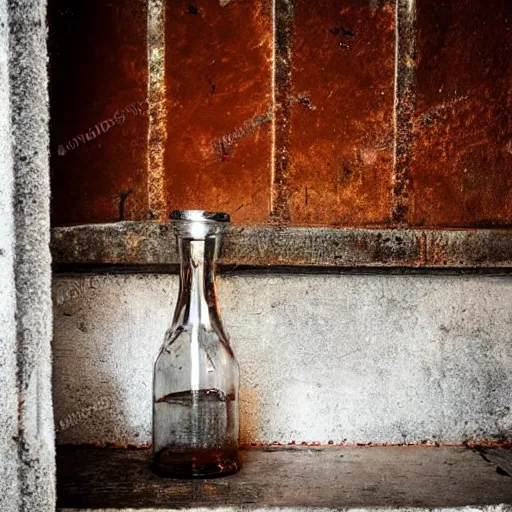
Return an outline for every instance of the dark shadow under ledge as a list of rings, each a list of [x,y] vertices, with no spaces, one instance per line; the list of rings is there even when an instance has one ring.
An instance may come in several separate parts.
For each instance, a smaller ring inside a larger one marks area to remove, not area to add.
[[[228,507],[232,510],[283,507],[298,510],[309,508],[325,508],[338,510],[350,508],[366,509],[441,508],[494,506],[485,512],[512,510],[512,451],[508,448],[425,447],[322,447],[253,449],[242,452],[243,468],[237,475],[207,480],[180,480],[159,478],[149,471],[150,452],[146,449],[101,448],[77,446],[60,446],[57,453],[58,508],[64,509],[165,510],[206,507],[212,509]]]

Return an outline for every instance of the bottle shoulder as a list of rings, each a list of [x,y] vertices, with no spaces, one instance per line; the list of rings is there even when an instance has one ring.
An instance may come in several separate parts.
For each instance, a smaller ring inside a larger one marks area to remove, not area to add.
[[[182,353],[188,353],[193,342],[196,341],[201,349],[209,352],[224,351],[234,358],[234,355],[230,345],[230,341],[226,335],[210,326],[202,325],[195,327],[187,325],[179,325],[169,328],[165,335],[159,354],[167,353],[171,353],[178,356]]]

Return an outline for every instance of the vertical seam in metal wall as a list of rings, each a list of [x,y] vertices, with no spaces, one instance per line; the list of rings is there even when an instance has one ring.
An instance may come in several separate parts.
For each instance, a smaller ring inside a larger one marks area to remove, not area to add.
[[[289,155],[291,120],[292,61],[292,48],[294,5],[293,0],[273,0],[273,67],[272,89],[273,99],[272,156],[271,217],[278,223],[288,222],[289,218],[289,191],[288,187],[289,175]]]
[[[408,223],[412,190],[410,186],[410,165],[412,146],[413,124],[416,102],[416,54],[417,50],[416,35],[416,7],[415,0],[396,0],[395,41],[395,92],[393,120],[394,130],[393,173],[392,182],[391,213],[392,223],[403,227]]]
[[[148,115],[149,119],[148,132],[147,184],[149,219],[161,219],[165,216],[166,206],[164,189],[165,177],[165,145],[167,138],[167,117],[165,71],[165,30],[166,2],[162,0],[148,0],[147,52],[148,56]]]
[[[275,178],[276,141],[276,81],[275,79],[276,67],[276,4],[277,0],[272,0],[272,54],[271,77],[272,112],[271,130],[270,181],[270,209],[271,215],[274,211]]]

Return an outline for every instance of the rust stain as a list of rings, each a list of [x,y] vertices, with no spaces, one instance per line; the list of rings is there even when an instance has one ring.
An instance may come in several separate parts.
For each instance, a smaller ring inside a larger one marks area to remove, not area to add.
[[[372,9],[366,2],[349,2],[340,7],[335,3],[294,0],[294,9],[290,72],[294,76],[289,85],[290,108],[288,129],[287,183],[290,224],[302,226],[365,226],[378,227],[390,223],[390,185],[393,169],[393,108],[394,94],[395,14],[393,2],[387,1]],[[304,198],[307,186],[307,205]]]
[[[158,1],[121,0],[117,3],[94,0],[71,5],[63,0],[49,0],[51,125],[52,223],[60,225],[151,219],[163,221],[171,208],[195,208],[231,211],[235,225],[273,224],[298,226],[460,228],[512,228],[512,103],[509,58],[512,47],[512,3],[493,5],[463,0],[428,5],[408,0],[343,3],[296,0],[262,0],[254,3],[226,0]],[[451,266],[454,260],[434,244],[428,256],[433,266]],[[374,248],[377,262],[401,253],[399,244],[390,243]],[[427,242],[423,243],[417,265],[425,265]],[[268,263],[290,260],[285,256],[274,256]],[[489,262],[493,255],[480,249]],[[309,260],[297,256],[296,265]],[[462,256],[454,264],[466,265]],[[502,259],[507,249],[498,247]],[[95,27],[91,46],[91,26]]]
[[[328,443],[311,442],[307,441],[297,442],[293,440],[286,443],[273,442],[268,444],[264,442],[243,444],[239,447],[244,450],[254,450],[269,449],[284,450],[288,449],[305,450],[313,448],[324,450],[332,448],[363,448],[396,447],[407,447],[413,449],[419,449],[421,448],[430,449],[442,447],[465,447],[471,449],[482,447],[493,448],[507,448],[512,447],[512,441],[480,441],[476,442],[466,441],[458,443],[441,443],[429,440],[423,440],[416,443],[375,443],[371,442],[363,443],[349,443],[345,441],[340,442],[328,441]]]
[[[419,246],[420,258],[419,256],[418,262],[419,266],[424,266],[427,264],[428,252],[428,242],[426,233],[422,233],[419,242]]]
[[[208,496],[214,496],[218,494],[219,493],[219,489],[214,485],[208,484],[204,484],[201,488],[202,493]]]
[[[259,392],[253,388],[242,387],[240,390],[240,418],[241,422],[240,427],[240,444],[250,444],[253,440],[257,438],[257,433],[260,427],[259,422],[259,415],[261,400]]]
[[[145,107],[148,77],[146,43],[147,39],[146,27],[147,11],[145,5],[138,0],[123,0],[112,2],[97,0],[70,3],[64,0],[49,0],[48,7],[50,68],[50,159],[52,190],[52,225],[61,225],[112,222],[119,220],[119,191],[132,189],[132,193],[124,205],[123,216],[124,220],[137,220],[145,218],[147,207],[147,140],[148,118]],[[89,126],[93,130],[84,132]]]
[[[438,2],[427,5],[419,2],[417,8],[418,43],[417,102],[413,119],[413,141],[411,149],[411,179],[416,190],[411,220],[415,226],[438,228],[452,227],[456,228],[509,227],[512,222],[512,156],[507,150],[512,131],[510,112],[512,108],[510,54],[512,50],[512,3],[505,2],[471,2],[464,0],[455,0],[448,3]]]
[[[231,212],[233,224],[263,224],[269,222],[270,200],[269,194],[270,172],[272,97],[271,85],[272,27],[272,0],[263,0],[256,2],[233,2],[223,9],[217,0],[198,0],[193,3],[199,15],[189,15],[189,2],[179,0],[167,3],[166,18],[166,59],[165,70],[168,138],[165,147],[165,194],[167,210],[193,208]]]
[[[165,488],[165,493],[169,495],[190,495],[191,492],[193,492],[193,488],[189,486],[171,486]]]
[[[125,237],[126,243],[126,261],[130,261],[137,258],[139,246],[142,241],[140,237],[137,236],[132,233],[127,233]]]
[[[447,255],[445,249],[442,245],[433,243],[429,248],[428,255],[428,261],[429,265],[436,266],[447,266]]]
[[[465,447],[472,449],[480,447],[495,448],[505,448],[512,447],[512,441],[508,440],[488,441],[472,441],[468,440],[460,443],[441,443],[429,440],[423,440],[416,443],[375,443],[371,442],[365,443],[349,443],[345,441],[339,442],[330,441],[326,443],[293,440],[285,443],[275,442],[268,443],[262,442],[240,443],[240,449],[245,450],[268,448],[294,448],[298,449],[319,448],[326,449],[340,447],[352,448],[357,447],[401,447],[420,448],[455,447]],[[137,445],[126,443],[97,442],[99,443],[64,444],[59,445],[60,448],[72,447],[76,448],[81,447],[91,447],[111,449],[144,450],[149,450],[152,446],[148,444]]]
[[[138,445],[130,443],[114,442],[94,442],[90,443],[81,443],[75,444],[67,443],[59,444],[58,448],[79,448],[83,447],[84,448],[88,447],[95,448],[115,449],[138,450],[147,450],[151,448],[151,444],[138,444]]]

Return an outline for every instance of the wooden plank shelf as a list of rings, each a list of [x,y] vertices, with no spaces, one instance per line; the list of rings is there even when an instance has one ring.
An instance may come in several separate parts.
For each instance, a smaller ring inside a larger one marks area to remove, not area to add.
[[[322,447],[250,449],[242,452],[243,467],[239,473],[227,477],[205,480],[184,480],[159,478],[149,470],[150,452],[145,449],[132,449],[60,446],[57,454],[58,482],[58,505],[59,509],[169,510],[205,507],[212,510],[222,507],[238,510],[284,507],[300,510],[313,507],[337,510],[356,507],[361,509],[418,507],[422,508],[481,507],[512,503],[512,479],[507,470],[512,459],[512,452],[506,448],[491,449],[491,457],[486,457],[484,447],[478,450],[462,447]]]
[[[220,264],[224,266],[267,267],[304,267],[342,269],[388,269],[397,268],[433,270],[440,269],[512,269],[512,230],[395,230],[280,227],[232,227],[226,231],[220,255]],[[96,224],[57,228],[52,230],[52,255],[57,269],[72,266],[88,267],[105,265],[138,267],[163,270],[178,263],[174,235],[170,225],[150,222],[120,222],[109,224]]]

